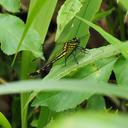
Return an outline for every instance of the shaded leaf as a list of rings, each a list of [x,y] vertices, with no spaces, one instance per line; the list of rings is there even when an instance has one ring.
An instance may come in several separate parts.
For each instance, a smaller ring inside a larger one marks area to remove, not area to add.
[[[93,94],[89,93],[84,93],[74,92],[76,93],[72,92],[58,92],[54,93],[48,92],[50,93],[46,92],[47,93],[43,92],[39,94],[38,94],[36,99],[34,101],[32,105],[33,106],[48,106],[48,108],[52,110],[57,112],[62,111],[73,108],[75,107],[86,99],[87,99]]]
[[[96,95],[92,95],[94,96],[90,97],[87,103],[87,109],[90,110],[96,110],[103,111],[105,108],[105,101],[103,97],[104,96]]]

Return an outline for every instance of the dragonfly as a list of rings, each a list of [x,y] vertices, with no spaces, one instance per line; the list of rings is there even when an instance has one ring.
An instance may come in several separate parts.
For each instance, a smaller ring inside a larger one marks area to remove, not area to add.
[[[78,65],[78,62],[76,58],[76,51],[78,48],[81,52],[85,52],[88,50],[85,48],[80,47],[80,39],[76,37],[73,38],[73,39],[67,42],[65,42],[63,47],[62,51],[47,63],[39,69],[36,71],[29,74],[30,78],[31,77],[39,76],[43,78],[44,76],[48,74],[54,63],[61,59],[61,58],[65,57],[65,67],[66,65],[67,59],[71,56],[69,55],[73,55],[74,57],[74,59]]]

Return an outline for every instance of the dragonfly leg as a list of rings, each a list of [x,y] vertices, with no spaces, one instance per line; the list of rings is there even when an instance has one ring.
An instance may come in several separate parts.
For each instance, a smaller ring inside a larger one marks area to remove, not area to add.
[[[76,63],[79,64],[76,57],[76,50],[74,50],[73,54],[72,54]]]
[[[38,70],[36,71],[31,73],[28,75],[32,78],[40,76],[40,70]]]
[[[88,54],[86,53],[89,53],[89,49],[81,47],[82,46],[78,46],[78,50],[79,48],[80,52]]]
[[[65,67],[66,65],[67,60],[72,53],[69,54],[69,55],[65,57]]]
[[[66,67],[66,62],[67,60],[70,56],[76,49],[75,48],[72,52],[65,57],[65,65]]]
[[[75,61],[78,65],[78,62],[76,56],[76,50],[78,49],[76,49],[70,53],[66,58],[65,56],[65,67],[66,65],[67,60],[72,54],[73,56]]]

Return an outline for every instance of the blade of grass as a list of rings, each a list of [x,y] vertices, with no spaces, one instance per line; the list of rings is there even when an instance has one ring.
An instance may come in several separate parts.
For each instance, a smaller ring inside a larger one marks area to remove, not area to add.
[[[0,112],[0,128],[2,125],[2,128],[12,128],[9,122],[4,115]]]
[[[23,41],[26,35],[30,28],[34,28],[35,29],[39,32],[40,36],[42,36],[42,40],[44,41],[49,24],[50,24],[51,18],[53,14],[57,1],[58,0],[52,0],[54,1],[49,0],[45,0],[41,1],[35,0],[37,1],[31,1],[30,6],[29,15],[27,19],[26,29],[25,30],[20,41],[20,44],[18,48],[22,45],[22,41]],[[22,54],[21,74],[21,79],[26,79],[28,76],[28,71],[30,71],[33,66],[34,65],[31,65],[32,60],[33,56],[30,54],[32,53],[24,52]],[[22,128],[26,128],[27,126],[27,116],[28,106],[29,104],[26,105],[27,102],[28,104],[28,97],[31,95],[28,93],[25,93],[21,94],[21,112],[22,124]],[[15,58],[14,58],[13,63],[15,59]],[[14,56],[16,57],[16,55]]]
[[[81,38],[81,46],[85,47],[86,44],[88,40],[89,36],[88,27],[89,29],[88,25],[85,24],[79,21],[75,16],[76,14],[85,19],[89,19],[87,20],[91,21],[99,9],[101,4],[102,0],[66,0],[64,4],[61,8],[58,14],[57,21],[57,29],[56,40],[55,38],[57,44],[61,44],[56,46],[53,53],[52,52],[51,58],[55,56],[56,54],[60,52],[60,50],[65,42],[72,39],[72,38],[76,36],[77,37]],[[95,4],[96,3],[98,4]]]
[[[128,90],[128,86],[123,86],[119,85],[111,84],[104,82],[99,82],[92,80],[62,80],[58,81],[52,80],[47,81],[37,80],[28,80],[30,81],[25,81],[9,83],[0,86],[0,95],[9,94],[20,93],[34,91],[38,92],[39,91],[64,91],[81,92],[90,93],[106,95],[113,95],[117,96],[121,98],[125,98],[128,99],[128,93],[127,95]]]
[[[108,42],[112,44],[118,49],[119,49],[125,58],[128,58],[128,47],[126,48],[119,47],[122,46],[120,44],[124,42],[122,42],[113,36],[106,32],[100,27],[82,18],[76,15],[76,19],[77,17],[78,19],[91,27],[101,34]]]
[[[62,78],[71,74],[75,72],[81,68],[98,60],[113,56],[120,54],[120,51],[116,49],[113,45],[107,45],[109,46],[105,46],[95,49],[93,49],[88,51],[88,54],[79,54],[77,58],[77,59],[79,63],[78,65],[75,63],[74,63],[73,59],[68,60],[67,65],[68,66],[64,66],[63,62],[62,64],[60,64],[53,66],[50,72],[44,79],[45,80],[53,79],[56,80],[62,79]]]
[[[26,27],[24,31],[19,44],[17,48],[16,53],[14,57],[13,61],[11,65],[13,66],[14,63],[17,56],[19,50],[22,44],[24,39],[28,32],[31,27],[31,26],[38,15],[39,13],[40,15],[40,12],[43,6],[45,6],[45,4],[47,0],[40,1],[36,0],[36,1],[31,11],[31,13],[30,13],[28,18],[27,21]]]

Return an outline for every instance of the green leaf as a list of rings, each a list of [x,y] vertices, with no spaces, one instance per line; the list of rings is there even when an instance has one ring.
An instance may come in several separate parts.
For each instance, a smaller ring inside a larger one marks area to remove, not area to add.
[[[107,82],[109,80],[111,73],[113,69],[113,67],[117,59],[115,58],[111,58],[113,57],[105,59],[99,60],[99,61],[95,63],[95,67],[97,68],[97,71],[84,78],[85,79],[91,80],[90,81],[94,79],[98,81],[103,81]],[[105,102],[103,96],[99,95],[94,95],[90,98],[89,99],[87,103],[87,109],[92,110],[100,110],[100,111],[105,109]],[[93,67],[94,69],[94,66]]]
[[[88,29],[89,29],[88,25],[85,24],[81,22],[77,19],[76,20],[75,14],[76,14],[84,18],[84,19],[88,19],[90,21],[92,20],[98,10],[99,10],[102,0],[66,0],[64,4],[61,8],[59,12],[59,14],[57,18],[57,32],[56,39],[58,46],[57,44],[51,57],[51,58],[55,56],[56,56],[57,53],[59,53],[63,45],[66,41],[70,40],[74,37],[78,37],[81,38],[81,46],[85,47],[89,38],[89,33]],[[63,19],[67,20],[64,23]],[[80,12],[79,10],[80,8]],[[95,4],[96,3],[98,4]]]
[[[90,110],[96,110],[103,111],[105,108],[105,101],[103,97],[104,96],[96,95],[92,95],[94,96],[90,97],[87,103],[87,109]]]
[[[32,105],[33,106],[49,106],[47,107],[53,111],[59,112],[62,111],[73,108],[75,108],[75,107],[86,99],[87,99],[93,94],[89,93],[73,92],[53,92],[55,93],[48,92],[44,93],[46,92],[41,92],[43,93],[38,94]]]
[[[4,8],[8,11],[14,13],[19,12],[20,6],[20,0],[0,0],[0,5],[4,6],[2,7]]]
[[[26,24],[31,26],[32,24],[32,29],[33,28],[38,31],[41,37],[42,41],[43,44],[48,30],[48,28],[50,24],[51,19],[53,15],[57,2],[57,0],[42,0],[44,1],[33,0],[35,1],[31,1],[30,6],[28,17],[28,20],[26,21],[30,22]],[[31,21],[32,23],[31,25],[30,23]]]
[[[38,127],[36,128],[41,128],[46,126],[48,123],[49,121],[50,123],[52,115],[53,111],[52,113],[47,107],[41,107],[41,109],[38,121]]]
[[[44,42],[49,25],[51,21],[52,16],[57,3],[57,0],[31,0],[30,5],[30,6],[27,19],[26,27],[20,40],[15,57],[14,57],[12,65],[14,64],[18,51],[22,45],[23,43],[24,38],[26,38],[27,34],[31,28],[37,31],[40,35],[42,43],[44,43]],[[32,68],[31,61],[33,57],[30,53],[26,52],[23,52],[22,56],[21,73],[21,79],[25,79],[28,78],[28,73]],[[21,113],[22,119],[21,117],[22,123],[22,127],[25,128],[27,127],[28,120],[27,113],[29,106],[29,100],[31,100],[31,96],[30,94],[30,99],[28,98],[29,96],[29,94],[22,94],[21,97]],[[35,48],[34,44],[33,47],[34,48]],[[38,46],[41,48],[39,44]]]
[[[57,40],[64,29],[65,26],[73,19],[77,12],[78,13],[79,12],[81,7],[82,7],[82,3],[78,0],[66,0],[64,4],[62,5],[57,17],[57,21],[58,27],[56,34],[56,40]]]
[[[102,11],[97,13],[93,20],[94,21],[96,21],[106,17],[110,15],[115,9],[116,8],[112,8],[106,11]]]
[[[30,8],[31,10],[27,19],[27,23],[24,31],[20,40],[19,44],[17,48],[16,53],[13,60],[12,65],[14,64],[17,54],[19,50],[23,43],[23,42],[31,28],[32,27],[33,29],[33,24],[35,29],[36,28],[37,30],[37,27],[39,31],[40,29],[40,33],[41,31],[43,35],[40,36],[43,36],[42,41],[44,41],[44,39],[46,35],[45,35],[47,31],[47,29],[51,19],[51,17],[55,8],[55,6],[57,2],[57,0],[55,0],[50,3],[50,1],[48,0],[39,1],[41,0],[36,0],[33,2],[32,3],[33,6]],[[41,16],[42,18],[42,15],[40,14],[44,14],[43,11],[46,12],[45,15],[48,13],[45,11],[48,11],[47,8],[48,10],[50,6],[51,7],[50,9],[49,12],[50,11],[49,15],[46,16],[47,17],[47,21],[46,19],[45,21],[45,16],[43,16],[44,19],[43,19],[45,22],[44,26],[45,25],[43,28],[42,26],[44,22],[42,23],[40,20],[42,19],[38,17]],[[35,25],[36,23],[36,17],[39,21],[37,22],[39,26],[38,27]],[[40,25],[39,23],[41,23],[41,27]],[[42,32],[41,30],[42,28]]]
[[[71,78],[82,79],[87,79],[91,81],[95,79],[97,81],[103,81],[107,82],[110,77],[113,67],[116,61],[116,58],[110,57],[112,58],[108,58],[97,61],[94,63],[90,65],[88,65],[84,67],[77,72],[72,76],[70,74]],[[96,95],[92,96],[91,98],[89,98],[87,103],[88,109],[92,109],[94,110],[98,109],[99,110],[103,110],[105,107],[105,102],[102,96],[98,95]],[[67,78],[69,77],[70,79],[69,75]]]
[[[16,50],[19,44],[19,42],[25,28],[25,24],[18,18],[14,16],[6,14],[0,14],[0,28],[1,32],[0,33],[0,37],[1,47],[2,51],[8,55],[12,55],[12,54],[16,53]],[[38,33],[34,30],[30,30],[23,42],[22,46],[19,50],[19,51],[23,50],[27,50],[33,52],[31,53],[35,53],[33,54],[38,57],[42,55],[41,48],[40,50],[41,42],[40,37]]]
[[[128,59],[128,47],[124,48],[120,47],[121,42],[122,43],[124,42],[122,42],[113,36],[106,32],[100,27],[82,18],[78,16],[76,16],[78,19],[88,25],[94,29],[104,37],[108,42],[112,44],[118,49],[119,49],[126,59],[127,57]]]
[[[81,68],[80,67],[78,71],[71,73],[67,76],[63,78],[83,79],[94,79],[98,81],[108,81],[109,78],[111,74],[113,67],[113,66],[117,59],[114,57],[109,57],[111,58],[107,58],[96,61],[91,64],[85,65],[85,66]]]
[[[119,3],[123,5],[123,6],[128,12],[128,1],[126,0],[118,0]]]
[[[48,106],[48,108],[56,112],[65,110],[76,107],[77,105],[81,103],[85,100],[87,100],[91,95],[92,97],[93,93],[81,93],[67,92],[63,92],[53,93],[53,94],[46,92],[48,93],[41,92],[43,93],[38,94],[36,99],[35,100],[33,104],[35,106]],[[65,78],[70,78],[83,79],[94,80],[100,81],[102,80],[107,81],[109,79],[111,72],[113,68],[113,66],[116,60],[115,58],[108,58],[107,60],[103,59],[95,63],[96,66],[94,68],[94,65],[85,67],[81,67],[83,68],[77,71],[72,77],[71,74]],[[82,75],[81,73],[82,71]],[[88,69],[90,70],[87,70]]]
[[[28,81],[14,82],[5,84],[0,86],[0,95],[6,94],[10,94],[19,93],[35,91],[34,93],[38,94],[40,90],[41,91],[59,91],[76,92],[87,93],[91,93],[107,95],[114,95],[119,97],[128,99],[128,95],[127,94],[128,90],[128,86],[124,86],[126,87],[119,85],[111,84],[104,82],[98,81],[100,82],[95,81],[85,80],[61,80],[57,81],[53,80],[46,81],[38,80],[30,80]]]
[[[100,62],[96,63],[98,70],[92,74],[88,75],[90,76],[85,77],[85,79],[92,80],[94,79],[98,81],[103,81],[107,82],[109,80],[111,73],[113,69],[113,67],[117,59],[113,58],[108,58],[106,59],[102,59]],[[98,110],[103,110],[105,107],[105,102],[103,98],[103,96],[99,95],[95,95],[93,96],[90,98],[89,98],[88,102],[87,107],[90,111],[90,109],[93,110],[91,109],[95,110],[97,109]],[[103,65],[99,70],[98,66],[99,68],[101,64],[102,65],[103,63]]]
[[[62,60],[61,63],[55,65],[55,67],[53,64],[53,67],[50,72],[44,79],[44,80],[53,79],[58,80],[67,76],[69,76],[73,74],[75,74],[80,70],[89,64],[95,63],[96,61],[100,60],[113,56],[118,55],[119,53],[118,49],[117,49],[113,46],[111,45],[107,45],[109,46],[105,46],[98,48],[90,50],[89,49],[87,54],[83,53],[79,53],[77,56],[77,61],[78,59],[79,64],[76,64],[73,59],[75,58],[68,59],[66,67],[64,64],[64,59],[62,63]]]
[[[128,77],[127,79],[128,73],[128,60],[127,60],[122,57],[120,57],[116,63],[114,67],[114,72],[116,77],[117,83],[123,85],[127,85],[128,81]]]
[[[88,20],[91,21],[95,15],[98,10],[99,10],[102,0],[77,0],[77,3],[76,0],[67,0],[65,3],[64,7],[63,5],[62,7],[57,18],[58,20],[58,24],[57,22],[58,26],[57,33],[58,33],[56,39],[57,41],[59,37],[60,38],[64,40],[62,41],[66,41],[74,37],[74,36],[81,37],[87,35],[89,35],[88,30],[88,26],[83,23],[79,22],[80,21],[75,18],[76,12],[78,16],[83,17],[83,18]],[[64,19],[66,19],[69,23],[68,25],[61,21]],[[61,33],[58,32],[61,28],[63,28],[64,28],[63,32]],[[82,46],[84,45],[85,47],[85,39],[88,37],[85,37],[81,42],[84,40],[84,42]],[[68,31],[70,28],[70,32]],[[73,20],[70,19],[74,18],[73,19]],[[82,4],[82,8],[81,6]],[[79,10],[80,8],[80,12]],[[84,31],[83,29],[84,27]],[[77,4],[74,4],[75,3]],[[98,4],[95,4],[96,3]],[[73,5],[75,6],[72,6]],[[70,21],[72,22],[69,22]],[[61,36],[58,36],[59,35]],[[87,43],[87,40],[86,41]]]
[[[102,112],[98,113],[98,112],[93,111],[91,112],[82,112],[74,114],[67,115],[62,117],[60,117],[48,125],[47,128],[122,128],[120,127],[125,128],[127,128],[128,126],[127,119],[128,121],[128,116],[126,115],[117,114],[113,113],[108,113]]]
[[[2,125],[2,128],[12,128],[9,122],[4,115],[0,112],[0,128]]]
[[[89,80],[94,79],[98,81],[103,81],[107,82],[109,79],[112,71],[115,63],[117,59],[115,58],[109,58],[105,59],[101,59],[103,60],[97,62],[97,63],[94,64],[97,65],[97,70],[97,71],[91,74],[88,75],[90,76],[88,76],[83,79],[88,79]],[[101,66],[101,68],[98,68],[99,67]]]

